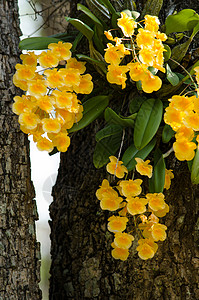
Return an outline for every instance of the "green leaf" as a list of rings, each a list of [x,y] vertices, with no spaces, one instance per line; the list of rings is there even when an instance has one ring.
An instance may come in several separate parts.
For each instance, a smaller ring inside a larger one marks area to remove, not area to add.
[[[158,71],[159,70],[151,66],[149,66],[148,69],[152,74],[152,75],[156,75]]]
[[[104,165],[108,163],[109,159],[110,156],[115,155],[121,144],[122,136],[122,131],[119,133],[117,133],[106,138],[102,139],[97,143],[94,151],[93,160],[94,165],[96,168],[100,168],[104,166]]]
[[[172,71],[169,65],[167,63],[166,65],[166,69],[167,73],[166,71],[166,76],[169,82],[174,86],[176,86],[179,82],[179,77],[173,72]]]
[[[174,138],[175,133],[171,127],[167,124],[166,123],[163,129],[162,136],[162,142],[164,143],[168,143],[173,136]]]
[[[135,96],[130,94],[129,99],[130,103],[129,104],[129,112],[132,114],[136,113],[139,109],[144,101],[146,101],[147,98],[143,96],[137,95],[139,96]]]
[[[185,9],[183,10],[182,10],[176,14],[168,16],[165,23],[166,27],[166,34],[169,34],[174,32],[178,32],[189,31],[193,29],[197,24],[199,20],[199,16],[194,10],[190,9]]]
[[[70,133],[71,133],[79,130],[87,126],[99,116],[104,110],[107,106],[109,102],[109,96],[105,96],[99,95],[101,96],[96,96],[91,98],[84,103],[83,104],[84,111],[83,112],[83,117],[79,122],[74,124],[72,128],[67,131]]]
[[[118,18],[122,17],[121,16],[121,13],[119,12],[114,13],[112,15],[111,22],[112,28],[118,28],[117,23]]]
[[[199,30],[199,19],[197,23],[194,27],[193,30],[192,37],[196,35],[196,34]]]
[[[191,180],[193,184],[199,184],[199,149],[197,148],[195,156],[193,160],[193,163],[191,169]]]
[[[195,26],[193,31],[191,35],[187,41],[185,43],[178,45],[172,49],[172,53],[171,58],[176,61],[179,62],[183,59],[194,37],[198,32],[199,30],[199,15],[196,14],[198,19],[196,26]],[[176,62],[171,62],[170,66],[173,68],[178,66],[174,63]]]
[[[47,49],[49,44],[52,43],[57,43],[61,40],[60,39],[51,37],[31,37],[29,38],[23,39],[19,44],[19,48],[22,50],[40,50]]]
[[[109,123],[117,124],[123,127],[129,127],[133,128],[134,126],[134,122],[133,118],[137,117],[136,116],[136,114],[129,116],[131,117],[125,118],[121,117],[115,113],[112,109],[108,107],[105,111],[105,120]]]
[[[134,143],[137,149],[141,149],[143,148],[149,143],[156,133],[158,129],[162,119],[163,107],[161,100],[152,98],[147,100],[142,104],[142,105],[138,112],[135,122],[134,135]]]
[[[110,16],[109,11],[103,4],[102,6],[102,2],[97,0],[86,0],[86,3],[89,8],[95,15],[95,16],[99,18],[102,23],[104,28],[106,28],[106,21],[107,23],[110,19]]]
[[[163,192],[165,180],[165,162],[162,154],[160,150],[158,149],[157,149],[154,154],[154,161],[153,174],[151,178],[149,180],[149,189],[150,193],[158,193]]]
[[[59,39],[70,38],[74,37],[73,38],[75,37],[71,35],[70,37],[69,34],[66,32],[62,32],[64,33],[58,33],[48,36],[49,37],[58,38]]]
[[[94,62],[93,64],[98,73],[103,76],[107,73],[107,69],[105,65],[104,64],[104,58],[101,53],[94,48],[92,41],[89,41],[89,45],[90,57],[95,60],[102,62],[103,62],[103,66],[102,64],[97,64],[97,66]]]
[[[80,10],[86,14],[96,25],[101,32],[103,32],[103,26],[99,19],[86,7],[83,5],[79,3],[77,5],[77,10]]]
[[[112,124],[110,124],[108,125],[101,130],[97,132],[96,137],[96,141],[98,142],[104,138],[106,138],[112,135],[118,134],[122,132],[123,129],[122,128],[120,125]]]
[[[73,44],[72,48],[71,49],[72,52],[75,51],[78,44],[81,40],[83,36],[84,35],[80,32],[79,32],[74,40],[72,44]]]
[[[92,39],[94,32],[89,26],[80,20],[78,19],[67,17],[65,17],[67,22],[69,22],[78,30],[84,35],[86,36],[89,41]]]
[[[171,54],[171,59],[175,60],[170,62],[170,67],[173,69],[179,66],[173,61],[175,61],[180,62],[184,57],[185,56],[190,44],[192,40],[190,37],[187,41],[182,44],[178,45],[173,48],[171,53],[172,55]]]
[[[112,14],[116,13],[116,10],[115,9],[109,0],[101,0],[100,2],[104,4],[104,6],[108,8],[109,12]]]
[[[164,49],[167,50],[163,52],[164,58],[165,63],[167,61],[168,61],[171,56],[171,49],[168,45],[164,44]]]
[[[90,63],[95,67],[97,66],[95,65],[99,66],[99,67],[103,72],[105,75],[106,73],[107,72],[105,63],[96,59],[95,59],[83,54],[78,54],[75,56],[81,60],[82,60],[86,61]]]
[[[193,162],[193,158],[191,161],[187,161],[187,163],[190,173],[192,168]]]
[[[76,55],[80,60],[84,60],[92,64],[97,64],[103,66],[105,66],[105,63],[101,61],[94,59],[86,55],[82,54],[78,54]]]
[[[74,42],[76,35],[77,37],[77,31],[75,30],[76,31],[71,31],[70,34],[66,32],[54,34],[47,37],[52,38],[56,38],[60,40],[61,41],[65,42],[69,42],[73,43],[73,40]]]
[[[147,157],[154,147],[156,143],[156,138],[152,139],[150,143],[141,150],[138,150],[135,146],[134,144],[130,145],[125,152],[122,158],[122,160],[125,166],[127,167],[128,171],[130,171],[134,169],[137,162],[135,161],[135,157],[138,157],[144,160]]]
[[[105,46],[102,41],[103,39],[103,37],[97,33],[97,29],[95,25],[94,28],[94,33],[93,40],[96,47],[99,52],[103,55],[104,55],[104,50]]]

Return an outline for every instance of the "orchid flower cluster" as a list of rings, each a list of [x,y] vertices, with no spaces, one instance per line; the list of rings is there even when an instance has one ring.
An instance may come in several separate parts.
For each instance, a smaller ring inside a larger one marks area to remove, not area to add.
[[[101,186],[96,192],[96,196],[100,201],[100,206],[103,210],[114,211],[119,210],[118,215],[112,215],[108,220],[108,230],[114,234],[114,240],[112,244],[113,249],[112,254],[113,258],[125,261],[129,255],[129,250],[135,237],[130,233],[133,231],[137,231],[139,237],[137,250],[140,258],[146,260],[153,257],[159,247],[156,242],[165,240],[167,227],[164,225],[159,223],[159,218],[165,216],[169,211],[169,207],[165,200],[164,193],[149,193],[143,195],[141,185],[143,181],[140,179],[126,179],[128,172],[122,161],[119,161],[115,156],[110,156],[110,161],[107,165],[106,168],[109,173],[120,179],[116,186],[112,187],[107,179],[104,179]],[[137,172],[144,176],[152,177],[153,168],[152,167],[149,160],[144,161],[140,158],[135,158],[136,162],[137,162],[136,167]],[[171,170],[166,170],[165,177],[165,183],[164,188],[168,189],[170,188],[171,180],[174,176]],[[124,232],[128,222],[134,225],[134,229],[129,232]],[[121,180],[124,177],[125,175],[125,179]]]
[[[126,86],[127,74],[128,71],[132,81],[141,82],[142,90],[146,93],[151,93],[160,89],[163,81],[149,70],[152,66],[155,73],[159,70],[165,73],[165,69],[163,66],[164,60],[163,53],[165,50],[162,42],[167,39],[167,35],[158,31],[160,22],[157,16],[145,15],[144,20],[144,27],[143,29],[141,23],[136,22],[132,17],[128,16],[125,12],[121,12],[121,18],[118,19],[117,24],[121,29],[124,36],[123,38],[115,37],[114,38],[110,30],[105,32],[106,37],[113,43],[108,43],[104,58],[108,64],[107,80],[113,84],[121,85],[123,90]],[[127,65],[123,65],[123,60],[126,55],[132,55],[131,60]],[[123,42],[125,43],[129,42],[127,48]]]
[[[22,64],[16,64],[16,72],[13,77],[14,84],[26,93],[22,97],[18,96],[14,97],[14,102],[12,109],[15,114],[19,115],[19,120],[20,128],[23,132],[33,136],[33,139],[36,144],[38,149],[42,151],[44,150],[50,152],[56,147],[61,152],[65,152],[70,144],[70,139],[68,135],[67,130],[71,128],[75,122],[78,122],[82,117],[83,107],[77,97],[77,93],[84,94],[90,94],[93,88],[92,78],[90,74],[83,74],[86,71],[85,62],[80,62],[71,57],[71,43],[65,43],[59,42],[49,44],[47,51],[42,51],[40,55],[37,55],[33,52],[28,52],[20,56]],[[38,65],[40,68],[38,71]]]
[[[72,57],[71,49],[73,44],[60,42],[48,44],[48,49],[38,55],[30,51],[20,56],[22,64],[16,64],[16,72],[13,77],[14,84],[24,91],[24,95],[14,97],[13,112],[19,116],[18,120],[22,131],[32,136],[39,150],[51,152],[56,147],[59,152],[66,152],[70,144],[70,138],[68,134],[75,123],[80,121],[86,126],[102,114],[108,104],[109,95],[96,96],[85,102],[83,117],[83,106],[77,94],[90,94],[93,89],[93,84],[91,74],[85,74],[86,69],[85,64]],[[134,235],[138,236],[138,244],[137,249],[139,257],[144,260],[153,258],[158,248],[157,241],[165,241],[167,227],[159,222],[159,218],[164,217],[169,211],[169,207],[165,200],[163,189],[169,189],[174,176],[171,170],[165,170],[165,179],[162,171],[161,186],[153,193],[144,193],[142,187],[143,179],[128,179],[128,170],[125,165],[114,156],[110,156],[110,162],[106,165],[107,172],[120,179],[117,184],[111,183],[105,178],[95,195],[99,199],[101,209],[110,211],[115,213],[108,220],[108,230],[114,234],[114,240],[112,244],[112,257],[124,261],[129,257],[129,249],[135,239]],[[158,71],[165,73],[164,62],[164,54],[165,48],[163,42],[167,40],[167,35],[159,31],[160,22],[157,16],[145,15],[143,21],[138,22],[132,16],[133,12],[125,10],[117,20],[119,34],[113,29],[106,31],[100,29],[109,42],[104,50],[104,63],[102,55],[96,55],[101,61],[97,61],[103,68],[106,78],[109,83],[118,85],[125,90],[128,77],[131,83],[136,82],[137,88],[149,94],[160,89],[162,85],[162,79],[157,75]],[[199,144],[199,104],[198,100],[199,92],[199,67],[195,67],[197,85],[189,73],[196,90],[192,96],[182,95],[173,95],[169,101],[169,106],[165,109],[164,120],[176,133],[173,149],[178,160],[192,160],[195,155],[195,150]],[[136,116],[134,130],[134,146],[139,150],[148,145],[157,131],[162,120],[163,102],[158,99],[148,99],[149,114],[147,123],[140,117],[146,109],[143,102]],[[156,166],[152,167],[149,160],[144,161],[137,156],[136,161],[136,170],[140,175],[152,178],[153,171],[156,175]],[[88,39],[90,52],[93,46],[91,36],[95,37],[93,29],[81,21],[81,25],[76,19],[69,18]],[[148,132],[146,143],[141,145],[135,137],[140,135],[140,131]],[[127,120],[117,116],[118,122],[108,125],[126,125]],[[96,67],[96,58],[83,56]],[[110,134],[110,127],[102,133],[103,138],[107,138],[106,133]],[[107,115],[118,115],[107,108]],[[154,125],[153,117],[158,116],[159,121]],[[127,224],[133,225],[132,229],[127,229]],[[96,19],[90,14],[92,20],[96,23]],[[107,65],[107,73],[104,68],[106,61]],[[103,162],[107,163],[107,154]],[[106,121],[112,118],[105,117]]]
[[[181,161],[185,160],[189,161],[193,159],[195,155],[195,150],[197,147],[195,142],[192,141],[196,135],[196,140],[199,145],[199,135],[196,134],[199,130],[199,90],[197,87],[196,91],[198,93],[192,96],[179,95],[175,95],[169,100],[170,104],[166,109],[164,116],[164,120],[166,124],[170,125],[175,132],[176,132],[175,136],[176,140],[173,145],[174,152],[177,159]],[[198,86],[199,84],[199,67],[195,67],[196,76],[196,80]]]

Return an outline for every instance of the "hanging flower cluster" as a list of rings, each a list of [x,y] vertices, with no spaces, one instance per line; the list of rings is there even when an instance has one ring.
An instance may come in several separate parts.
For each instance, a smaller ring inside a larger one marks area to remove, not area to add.
[[[70,139],[66,130],[71,128],[75,122],[78,122],[82,117],[83,108],[80,101],[77,97],[77,93],[84,94],[90,94],[93,88],[92,78],[90,74],[83,74],[86,71],[85,62],[80,62],[71,57],[71,43],[65,43],[60,42],[49,44],[47,51],[43,51],[40,55],[35,55],[34,52],[29,52],[20,56],[22,64],[16,64],[16,72],[13,77],[14,84],[27,93],[21,97],[18,96],[14,97],[14,103],[12,109],[15,114],[19,115],[19,121],[21,130],[29,135],[33,135],[33,139],[39,150],[44,150],[51,152],[55,146],[61,152],[65,152],[70,144]],[[38,71],[39,65],[43,69]]]
[[[106,38],[115,43],[115,45],[108,43],[104,58],[108,65],[107,79],[110,83],[114,83],[122,86],[122,90],[126,87],[127,73],[128,71],[132,81],[141,81],[142,90],[147,93],[151,93],[160,89],[162,84],[162,80],[151,72],[149,67],[153,67],[157,72],[158,70],[165,72],[163,65],[164,61],[163,53],[164,49],[162,42],[168,38],[165,34],[158,31],[159,27],[159,19],[155,16],[145,15],[144,20],[145,27],[141,29],[141,24],[137,22],[131,17],[128,16],[125,12],[121,12],[121,17],[118,21],[118,25],[121,29],[125,38],[113,37],[110,30],[105,32]],[[125,56],[132,54],[132,61],[126,65],[122,64]],[[126,42],[129,40],[131,45],[127,49],[122,42]]]
[[[101,186],[96,192],[96,196],[100,201],[100,206],[103,210],[114,211],[119,210],[118,215],[119,216],[113,215],[108,219],[108,230],[114,233],[114,240],[112,244],[112,255],[115,259],[126,260],[129,255],[129,248],[130,248],[135,237],[130,233],[124,232],[131,217],[135,227],[131,232],[137,229],[139,237],[137,250],[140,258],[145,260],[153,257],[158,248],[157,241],[164,241],[166,238],[166,233],[167,227],[159,223],[159,218],[165,216],[169,211],[169,206],[165,203],[164,193],[149,193],[143,196],[141,185],[143,181],[141,179],[129,180],[126,179],[118,181],[117,186],[112,187],[107,179],[104,179]],[[107,171],[111,174],[121,179],[128,174],[127,168],[123,165],[122,161],[118,161],[116,157],[111,156],[110,161],[107,165]],[[150,178],[152,175],[152,167],[149,163],[149,160],[145,162],[140,158],[136,158],[137,163],[136,168],[137,172]],[[170,186],[173,175],[172,170],[166,170],[165,181],[165,187],[167,190]]]
[[[199,137],[197,133],[199,130],[199,99],[197,95],[191,96],[190,97],[186,96],[174,95],[170,100],[169,98],[170,103],[168,107],[167,107],[165,111],[164,118],[165,123],[171,126],[174,131],[176,131],[175,137],[177,142],[174,142],[173,147],[177,159],[182,161],[185,160],[189,161],[193,159],[195,155],[195,150],[197,147],[195,142],[193,142],[193,138],[197,135],[196,140],[199,143]],[[197,67],[195,68],[196,74],[196,80],[199,85],[199,68]]]

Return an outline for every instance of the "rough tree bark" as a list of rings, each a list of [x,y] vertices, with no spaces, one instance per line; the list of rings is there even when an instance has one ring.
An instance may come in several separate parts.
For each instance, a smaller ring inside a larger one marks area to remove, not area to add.
[[[42,29],[44,30],[44,35],[46,36],[51,35],[62,32],[62,33],[67,31],[68,22],[66,21],[65,17],[70,15],[72,17],[77,17],[78,12],[77,9],[77,3],[79,3],[83,1],[81,0],[80,1],[76,0],[71,1],[69,0],[39,0],[38,2],[40,3],[41,7],[42,7],[40,12],[38,12],[35,8],[35,15],[39,14],[43,17],[44,21],[42,25]]]
[[[12,82],[12,78],[15,64],[19,62],[19,52],[18,48],[19,38],[21,34],[19,27],[18,8],[16,0],[4,0],[0,2],[0,14],[1,18],[0,27],[0,105],[0,299],[19,300],[33,300],[41,299],[41,292],[38,285],[40,278],[40,251],[39,244],[36,240],[35,229],[35,220],[38,218],[36,204],[34,199],[34,189],[31,181],[30,174],[29,143],[26,135],[21,132],[17,121],[18,117],[12,113],[11,105],[13,97],[21,92],[16,90]]]
[[[107,230],[106,226],[109,213],[101,210],[95,195],[96,190],[103,179],[107,176],[104,170],[96,170],[92,163],[92,156],[95,145],[94,133],[99,130],[100,126],[97,122],[88,128],[74,135],[69,149],[66,154],[61,154],[61,161],[56,184],[53,190],[54,200],[50,207],[51,220],[51,237],[52,245],[51,250],[52,258],[50,288],[50,300],[62,300],[69,299],[80,300],[84,299],[123,300],[129,299],[162,300],[199,299],[198,275],[199,261],[198,245],[199,237],[199,220],[198,216],[199,196],[199,191],[197,187],[191,185],[190,176],[185,163],[179,163],[172,154],[167,167],[175,170],[175,178],[172,183],[172,187],[167,193],[166,198],[170,208],[170,212],[164,219],[165,223],[168,228],[168,237],[163,243],[159,243],[158,251],[153,259],[145,261],[139,259],[135,250],[136,246],[132,247],[128,260],[124,262],[114,260],[111,256],[111,243],[114,237]],[[190,8],[199,11],[199,1],[164,1],[164,10],[161,15],[165,15],[165,11],[170,9],[171,4],[175,4],[177,9]]]
[[[44,20],[42,28],[44,31],[44,35],[46,36],[55,34],[59,32],[65,32],[67,27],[67,21],[65,20],[65,16],[69,15],[70,7],[70,2],[67,0],[39,0],[40,4],[42,8],[41,10],[42,12],[41,14]]]

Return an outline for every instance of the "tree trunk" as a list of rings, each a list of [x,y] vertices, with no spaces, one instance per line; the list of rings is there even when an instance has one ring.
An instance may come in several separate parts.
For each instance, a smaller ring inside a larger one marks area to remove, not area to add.
[[[0,236],[0,299],[19,300],[25,300],[29,299],[34,300],[41,299],[41,292],[38,285],[40,278],[40,251],[39,244],[36,240],[35,229],[35,222],[38,218],[36,204],[34,199],[34,189],[31,181],[30,174],[29,143],[26,135],[19,130],[18,117],[12,113],[12,100],[15,95],[19,93],[14,86],[12,82],[12,78],[15,64],[19,62],[19,53],[18,48],[20,32],[19,25],[17,1],[9,0],[0,1],[1,30],[0,37],[0,97],[1,101],[0,106]]]
[[[55,34],[65,32],[67,27],[67,22],[64,18],[69,15],[70,7],[70,1],[66,0],[39,0],[40,4],[42,8],[42,16],[44,20],[43,25],[44,35],[46,36]]]
[[[96,198],[95,193],[102,181],[107,175],[103,169],[98,170],[93,167],[92,158],[95,145],[95,133],[100,129],[99,120],[94,124],[74,135],[67,153],[61,154],[61,161],[56,184],[53,190],[54,200],[50,207],[51,223],[51,239],[52,243],[51,250],[52,258],[50,286],[50,300],[63,299],[80,300],[85,299],[122,300],[127,299],[142,300],[162,300],[199,299],[198,275],[199,261],[198,245],[199,237],[199,220],[198,216],[199,196],[199,189],[191,184],[190,175],[185,163],[178,162],[172,154],[168,162],[167,169],[175,169],[175,176],[171,188],[166,195],[166,200],[170,207],[170,211],[164,219],[168,235],[167,239],[159,244],[159,248],[153,259],[144,261],[139,258],[136,251],[136,243],[132,246],[128,260],[124,262],[114,260],[111,256],[111,244],[113,240],[113,235],[107,231],[107,221],[109,213],[101,210],[99,202]],[[199,1],[174,1],[178,10],[185,8],[191,8],[198,11],[199,7]],[[164,1],[164,10],[162,16],[169,9],[170,1]]]

